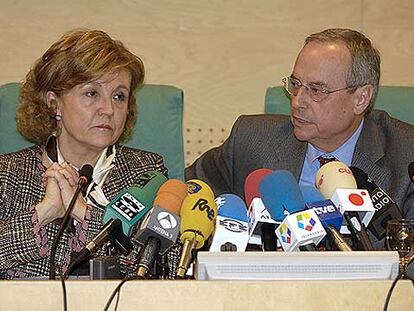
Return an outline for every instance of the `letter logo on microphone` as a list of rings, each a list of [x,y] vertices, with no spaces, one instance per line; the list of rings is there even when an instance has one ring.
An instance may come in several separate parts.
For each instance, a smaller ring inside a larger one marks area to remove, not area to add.
[[[200,191],[202,187],[196,183],[189,181],[185,184],[187,184],[188,193],[190,194],[194,194],[199,192]]]
[[[219,225],[223,226],[225,229],[235,233],[246,232],[247,230],[247,226],[240,222],[236,220],[232,219],[224,218],[226,219],[220,219],[219,221]]]
[[[204,211],[205,210],[209,219],[209,220],[213,221],[215,216],[215,212],[214,209],[210,208],[211,207],[207,205],[208,201],[206,199],[200,198],[193,207],[192,210],[195,210],[197,207],[200,211]]]
[[[320,188],[323,183],[323,181],[324,175],[322,174],[319,179],[317,183],[317,187]]]
[[[158,174],[154,172],[147,172],[140,176],[140,178],[135,183],[134,185],[142,189],[143,188],[147,185],[149,181],[150,181],[158,176]]]
[[[283,223],[279,226],[278,230],[280,234],[280,237],[283,243],[291,244],[291,231],[288,226],[284,223]]]
[[[340,167],[338,170],[339,173],[343,174],[352,175],[352,173],[350,169],[344,167]]]
[[[311,216],[309,213],[302,213],[296,216],[296,218],[298,227],[301,229],[309,231],[313,231],[312,230],[316,222]]]
[[[170,213],[166,212],[161,212],[157,215],[157,219],[160,225],[165,229],[172,229],[176,227],[177,226],[177,222],[176,220]]]

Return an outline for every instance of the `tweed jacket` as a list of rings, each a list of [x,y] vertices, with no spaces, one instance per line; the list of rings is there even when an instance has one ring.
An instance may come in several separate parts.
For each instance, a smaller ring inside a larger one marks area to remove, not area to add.
[[[186,179],[198,178],[210,184],[217,195],[228,192],[244,197],[244,182],[248,174],[259,168],[269,168],[275,170],[289,170],[299,180],[306,153],[307,143],[299,141],[294,137],[292,125],[288,116],[284,115],[252,115],[239,117],[232,129],[230,136],[221,146],[214,148],[203,155],[185,170]],[[408,124],[392,118],[386,112],[379,110],[374,110],[365,116],[364,124],[353,155],[352,165],[360,168],[393,198],[402,211],[406,218],[414,218],[414,186],[407,175],[407,168],[410,162],[414,161],[414,126]],[[383,248],[384,242],[374,240],[374,246]]]
[[[45,189],[42,183],[42,174],[46,169],[42,163],[42,154],[44,150],[44,145],[37,145],[20,151],[0,156],[0,279],[47,277],[49,273],[50,260],[49,256],[51,245],[59,227],[54,221],[42,227],[37,221],[37,214],[34,208],[44,197]],[[104,193],[108,200],[112,200],[120,191],[132,185],[135,180],[143,173],[150,170],[156,170],[166,174],[167,170],[164,166],[162,157],[156,154],[123,146],[116,146],[115,166],[111,170],[102,187]],[[85,222],[76,224],[76,231],[71,233],[65,230],[63,237],[58,246],[56,256],[56,263],[66,269],[73,251],[78,251],[82,248],[95,236],[99,233],[102,227],[102,218],[104,210],[97,207],[88,206],[86,213]],[[121,257],[121,271],[126,275],[135,272],[139,249],[139,245],[132,240],[134,245],[133,250],[127,257]],[[171,271],[175,271],[175,265],[178,256],[173,249],[168,256],[172,266]],[[103,256],[104,252],[102,248],[97,254]]]

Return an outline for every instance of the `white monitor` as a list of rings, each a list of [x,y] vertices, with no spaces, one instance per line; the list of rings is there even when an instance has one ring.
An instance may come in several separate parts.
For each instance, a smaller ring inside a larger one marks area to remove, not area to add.
[[[247,252],[242,253],[236,252],[198,252],[194,267],[195,277],[199,280],[366,280],[395,279],[398,274],[399,264],[399,257],[397,252],[381,251],[355,251],[353,252]]]

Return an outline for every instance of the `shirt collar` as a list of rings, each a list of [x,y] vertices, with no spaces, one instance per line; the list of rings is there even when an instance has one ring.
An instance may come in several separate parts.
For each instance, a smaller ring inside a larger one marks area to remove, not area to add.
[[[306,156],[306,160],[310,166],[314,161],[316,161],[319,156],[324,155],[328,157],[334,157],[349,166],[351,165],[354,151],[356,144],[361,132],[364,122],[363,118],[356,131],[353,134],[347,141],[332,152],[328,153],[325,152],[308,143],[307,147]]]

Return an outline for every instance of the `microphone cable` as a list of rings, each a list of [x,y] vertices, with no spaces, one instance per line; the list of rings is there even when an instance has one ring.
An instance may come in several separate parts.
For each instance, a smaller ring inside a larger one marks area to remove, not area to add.
[[[121,287],[128,281],[136,279],[136,277],[134,276],[130,276],[125,278],[117,285],[117,286],[112,293],[104,308],[104,311],[105,311],[109,310],[109,306],[110,307],[115,296],[116,294],[117,296],[117,297],[114,309],[116,311],[118,306],[119,298],[120,300],[120,295]]]
[[[387,296],[384,305],[383,311],[387,311],[388,309],[389,302],[394,289],[396,285],[399,280],[403,279],[404,276],[410,280],[413,284],[414,287],[414,280],[405,273],[403,272],[399,272],[398,276],[396,277],[391,286],[387,294]]]
[[[70,219],[70,216],[75,204],[77,198],[82,189],[91,181],[93,172],[93,168],[90,164],[85,164],[79,172],[80,176],[79,180],[78,185],[74,194],[65,213],[62,221],[58,231],[53,241],[51,249],[50,258],[50,265],[49,276],[50,274],[49,280],[55,280],[56,272],[55,261],[57,246]]]

